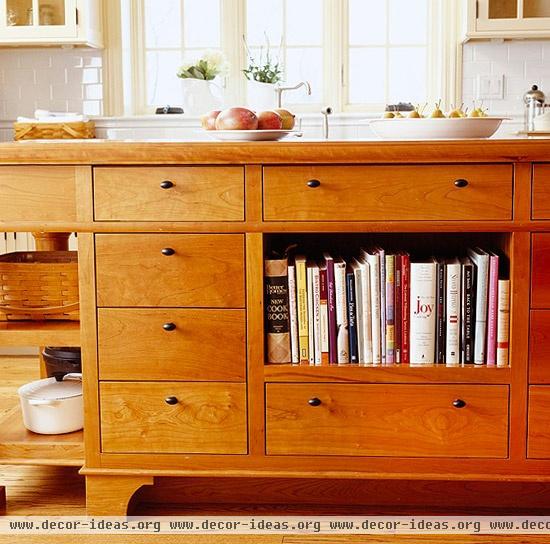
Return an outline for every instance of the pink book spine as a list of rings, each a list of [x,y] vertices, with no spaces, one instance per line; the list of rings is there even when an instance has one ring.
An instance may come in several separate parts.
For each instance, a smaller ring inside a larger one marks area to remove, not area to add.
[[[487,328],[487,366],[496,366],[496,352],[498,299],[498,282],[499,260],[498,255],[490,255],[489,274],[488,301]]]

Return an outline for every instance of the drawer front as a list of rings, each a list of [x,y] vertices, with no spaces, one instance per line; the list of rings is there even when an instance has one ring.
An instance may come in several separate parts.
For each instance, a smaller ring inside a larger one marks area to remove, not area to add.
[[[246,393],[245,384],[213,383],[168,383],[148,382],[136,383],[102,382],[100,386],[101,430],[102,451],[106,453],[178,453],[247,454]]]
[[[533,168],[533,180],[532,213],[532,218],[538,220],[550,219],[550,164],[535,164]]]
[[[96,235],[97,306],[118,307],[196,307],[243,308],[245,304],[244,289],[244,236],[239,234],[231,235],[218,234],[214,235],[135,234],[110,235]]]
[[[188,167],[100,167],[94,169],[94,193],[95,219],[101,221],[107,220],[122,221],[244,221],[244,167]]]
[[[528,458],[550,459],[550,386],[531,386],[529,389],[529,409],[528,432]]]
[[[299,166],[267,167],[263,168],[264,196],[264,220],[269,221],[350,221],[419,220],[508,220],[512,218],[512,165],[461,165],[435,166]],[[466,187],[455,186],[455,180],[468,180]]]
[[[531,298],[531,308],[546,308],[550,309],[550,233],[532,234],[532,275]]]
[[[268,384],[266,390],[266,410],[267,453],[278,455],[336,455],[406,457],[470,457],[503,458],[508,454],[508,386],[432,385],[401,385]],[[455,400],[463,400],[466,405],[460,408],[452,406]]]
[[[211,381],[244,381],[246,376],[246,357],[245,352],[246,332],[245,311],[226,309],[103,309],[98,310],[99,374],[101,380],[166,380]]]
[[[531,312],[530,324],[529,351],[530,355],[529,372],[529,379],[530,383],[539,384],[550,384],[550,311],[537,310]]]
[[[75,186],[76,172],[74,167],[64,166],[0,166],[0,221],[76,221],[76,211]]]

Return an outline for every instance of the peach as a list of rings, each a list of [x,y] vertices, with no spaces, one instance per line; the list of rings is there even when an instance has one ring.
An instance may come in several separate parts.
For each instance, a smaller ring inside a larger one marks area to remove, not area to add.
[[[246,108],[240,107],[234,107],[223,110],[217,117],[215,123],[215,128],[218,130],[254,130],[258,128],[258,118],[254,112]]]

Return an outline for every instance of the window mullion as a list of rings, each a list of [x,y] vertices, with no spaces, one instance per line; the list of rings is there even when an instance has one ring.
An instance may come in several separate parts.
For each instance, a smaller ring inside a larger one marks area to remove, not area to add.
[[[345,43],[347,40],[347,31],[346,8],[347,0],[324,0],[324,39],[322,44],[324,64],[324,93],[323,100],[325,106],[330,106],[336,111],[343,111],[344,99],[347,87],[347,83],[343,76]]]

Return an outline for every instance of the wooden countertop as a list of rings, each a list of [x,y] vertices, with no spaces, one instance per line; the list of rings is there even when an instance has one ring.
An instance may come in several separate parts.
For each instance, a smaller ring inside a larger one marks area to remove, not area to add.
[[[510,139],[413,141],[353,140],[332,141],[298,140],[275,142],[234,142],[155,140],[99,140],[29,141],[0,143],[0,164],[70,164],[74,165],[143,164],[218,164],[351,163],[477,162],[511,162],[550,161],[550,139],[519,137]]]

